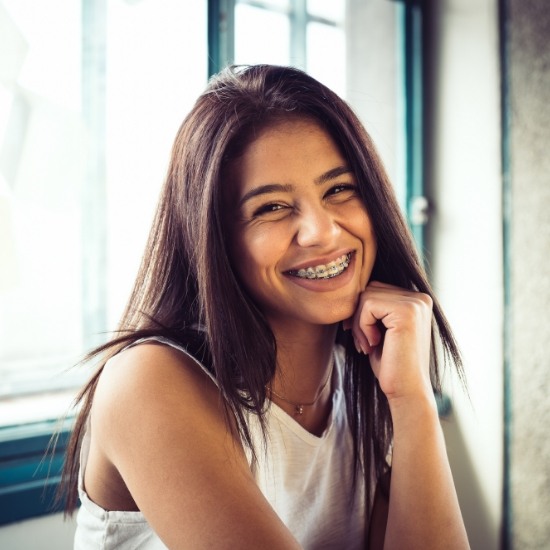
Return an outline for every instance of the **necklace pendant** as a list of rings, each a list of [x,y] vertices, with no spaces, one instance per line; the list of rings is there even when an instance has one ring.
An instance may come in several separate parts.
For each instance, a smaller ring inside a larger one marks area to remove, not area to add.
[[[296,405],[295,408],[295,414],[298,415],[302,415],[303,413],[303,405]]]

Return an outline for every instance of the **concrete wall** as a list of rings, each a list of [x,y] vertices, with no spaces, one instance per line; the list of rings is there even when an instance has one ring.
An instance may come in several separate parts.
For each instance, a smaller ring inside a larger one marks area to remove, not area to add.
[[[548,548],[550,541],[550,441],[549,437],[550,413],[550,212],[550,4],[545,0],[507,0],[507,82],[509,94],[508,114],[509,119],[510,207],[509,213],[510,301],[508,315],[508,335],[510,346],[510,473],[511,543],[519,550]]]

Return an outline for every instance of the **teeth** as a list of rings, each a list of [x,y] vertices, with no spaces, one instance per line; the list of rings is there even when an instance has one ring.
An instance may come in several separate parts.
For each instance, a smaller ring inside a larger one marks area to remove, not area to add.
[[[333,261],[332,261],[325,265],[324,264],[289,272],[290,274],[300,278],[317,279],[328,279],[340,275],[349,265],[351,257],[351,253],[342,256]]]
[[[315,271],[317,278],[326,276],[326,266],[324,265],[320,265],[315,267]]]

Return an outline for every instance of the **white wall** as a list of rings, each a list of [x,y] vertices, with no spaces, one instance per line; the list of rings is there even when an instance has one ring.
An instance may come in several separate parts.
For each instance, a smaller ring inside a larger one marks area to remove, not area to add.
[[[346,98],[362,121],[375,144],[402,205],[405,200],[405,171],[403,130],[405,125],[404,114],[403,61],[401,38],[401,17],[403,8],[400,3],[383,0],[347,0],[346,34],[347,60],[347,86]]]
[[[0,548],[7,550],[71,550],[73,547],[73,541],[75,525],[73,520],[64,521],[62,514],[56,514],[7,525],[0,528]]]
[[[448,384],[455,410],[455,420],[446,426],[449,453],[472,548],[482,550],[499,549],[503,468],[503,345],[502,337],[503,299],[500,131],[500,87],[497,0],[439,0],[431,3],[431,50],[429,55],[432,72],[430,96],[434,99],[427,107],[432,114],[428,166],[435,210],[431,230],[431,267],[435,288],[462,348],[471,401],[467,398],[455,381]]]

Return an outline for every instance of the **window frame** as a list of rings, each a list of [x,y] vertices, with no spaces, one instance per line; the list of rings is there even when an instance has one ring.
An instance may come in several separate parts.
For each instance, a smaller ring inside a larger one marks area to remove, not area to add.
[[[60,508],[53,508],[54,498],[59,485],[64,456],[72,426],[72,419],[68,419],[61,423],[53,420],[8,427],[0,429],[0,526],[22,520],[57,512]]]
[[[426,190],[424,174],[424,146],[425,142],[424,113],[424,91],[423,87],[424,77],[423,49],[424,45],[423,12],[423,0],[397,0],[404,4],[402,19],[403,50],[404,56],[405,120],[406,194],[406,213],[408,222],[418,249],[423,260],[425,251],[427,226],[429,222],[430,206]]]
[[[209,0],[208,7],[209,77],[213,75],[234,62],[235,22],[235,7],[239,4],[247,5],[276,13],[283,13],[288,16],[290,27],[290,50],[294,60],[293,65],[302,69],[306,68],[307,50],[307,41],[306,30],[308,23],[319,23],[330,26],[336,26],[337,22],[307,12],[307,0],[289,0],[291,6],[287,9],[271,7],[261,0]]]

